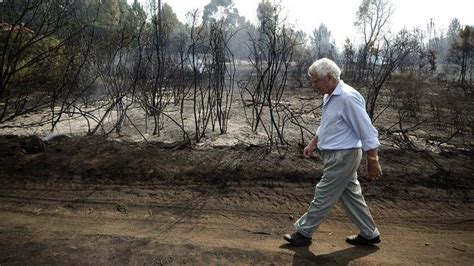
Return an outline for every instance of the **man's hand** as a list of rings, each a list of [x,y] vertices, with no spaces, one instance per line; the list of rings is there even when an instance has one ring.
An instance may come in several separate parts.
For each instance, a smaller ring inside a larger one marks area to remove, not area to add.
[[[303,154],[305,158],[310,158],[313,154],[315,150],[315,147],[309,144],[310,145],[307,145],[304,149]]]
[[[303,154],[305,158],[310,158],[313,154],[317,146],[317,137],[313,137],[306,147],[304,149]]]
[[[382,170],[378,160],[375,160],[367,159],[368,167],[368,180],[371,181],[377,181],[381,178],[382,174]]]

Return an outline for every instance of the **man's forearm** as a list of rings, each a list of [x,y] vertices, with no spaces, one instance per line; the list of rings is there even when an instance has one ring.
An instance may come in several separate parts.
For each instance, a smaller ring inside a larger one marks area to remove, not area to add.
[[[308,144],[308,146],[314,147],[316,149],[318,141],[317,136],[314,136]]]

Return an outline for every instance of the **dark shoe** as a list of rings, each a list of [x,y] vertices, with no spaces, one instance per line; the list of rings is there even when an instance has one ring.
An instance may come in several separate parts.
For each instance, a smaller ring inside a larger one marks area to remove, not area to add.
[[[376,244],[381,242],[380,236],[378,236],[372,239],[367,239],[363,237],[360,235],[354,235],[346,238],[346,242],[353,245],[369,245]]]
[[[284,235],[284,239],[289,242],[290,245],[295,246],[306,246],[311,245],[312,241],[312,239],[304,236],[299,233],[300,232],[296,232],[292,234],[286,234]]]

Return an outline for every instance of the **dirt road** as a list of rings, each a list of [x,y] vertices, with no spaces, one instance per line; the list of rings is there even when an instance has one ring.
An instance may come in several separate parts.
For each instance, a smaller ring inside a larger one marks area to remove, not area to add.
[[[29,183],[0,189],[0,264],[61,264],[74,265],[95,264],[269,264],[279,265],[324,264],[406,264],[471,265],[474,260],[474,221],[465,206],[447,203],[420,204],[417,210],[410,210],[404,206],[417,206],[413,203],[369,201],[373,213],[383,235],[383,243],[376,247],[353,247],[344,242],[345,236],[355,233],[355,229],[348,220],[339,206],[334,209],[315,236],[315,243],[309,247],[292,248],[284,244],[281,234],[291,231],[293,220],[304,211],[311,196],[311,184],[267,183],[252,182],[235,184],[230,183],[223,187],[204,185],[184,185],[179,187],[148,183],[132,185],[96,185],[76,183],[60,184],[49,184]]]
[[[344,243],[345,236],[358,233],[338,204],[314,236],[314,243],[310,247],[294,248],[285,245],[281,235],[292,231],[292,224],[306,209],[322,170],[317,158],[311,160],[303,159],[299,149],[289,150],[284,158],[257,147],[192,148],[173,145],[125,143],[90,137],[76,138],[48,144],[44,152],[29,154],[24,147],[27,140],[13,136],[8,136],[0,139],[0,265],[46,264],[51,265],[138,265],[159,264],[282,265],[411,264],[472,265],[474,258],[474,219],[472,154],[460,152],[436,155],[437,160],[449,166],[453,172],[440,174],[420,154],[386,148],[380,151],[385,175],[381,182],[369,183],[364,180],[364,161],[359,172],[364,194],[381,233],[383,242],[376,247],[354,247]]]

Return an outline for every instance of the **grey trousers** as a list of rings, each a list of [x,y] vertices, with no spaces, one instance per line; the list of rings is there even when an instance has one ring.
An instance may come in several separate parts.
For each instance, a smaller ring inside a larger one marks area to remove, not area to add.
[[[327,215],[339,198],[345,210],[351,220],[360,230],[360,235],[368,239],[372,239],[379,236],[379,232],[375,225],[367,205],[363,197],[360,184],[357,179],[357,170],[361,160],[362,154],[361,149],[349,149],[347,150],[342,150],[320,151],[323,160],[324,166],[323,176],[316,186],[314,197],[307,211],[294,225],[295,229],[301,234],[307,237],[311,237],[322,221]]]

